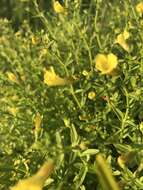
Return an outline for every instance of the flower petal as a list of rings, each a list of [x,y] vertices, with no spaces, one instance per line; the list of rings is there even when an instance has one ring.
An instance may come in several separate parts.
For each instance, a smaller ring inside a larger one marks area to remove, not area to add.
[[[117,36],[116,43],[117,43],[125,50],[128,52],[129,52],[129,47],[127,43],[126,42],[125,37],[127,39],[128,38],[128,34],[126,33],[122,33],[124,34],[120,34]]]
[[[111,53],[107,55],[108,63],[110,65],[110,69],[112,69],[112,70],[116,68],[118,64],[117,56],[115,56],[115,55]]]
[[[107,61],[107,57],[106,56],[102,54],[98,54],[95,59],[96,65],[96,69],[102,72],[102,73],[106,72],[106,71],[108,68]]]
[[[51,70],[45,70],[44,77],[44,83],[48,85],[49,86],[61,86],[68,85],[72,83],[72,81],[68,79],[62,78],[57,75],[56,74],[54,71],[53,67]]]

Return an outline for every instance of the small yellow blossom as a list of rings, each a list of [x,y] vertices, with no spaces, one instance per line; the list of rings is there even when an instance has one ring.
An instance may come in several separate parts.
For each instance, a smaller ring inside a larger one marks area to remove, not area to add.
[[[37,45],[39,42],[39,38],[35,36],[32,36],[31,40],[33,45]]]
[[[141,2],[136,5],[136,10],[137,12],[142,14],[143,12],[143,2]]]
[[[67,78],[62,78],[57,75],[56,74],[52,66],[51,69],[52,70],[45,70],[44,73],[44,83],[48,85],[49,86],[59,86],[68,85],[72,83],[72,80],[66,79]]]
[[[95,92],[93,91],[92,91],[88,93],[88,97],[90,100],[94,100],[96,96]]]
[[[83,70],[82,73],[83,76],[88,76],[89,74],[89,72],[85,70]]]
[[[60,1],[54,1],[53,4],[53,8],[55,12],[59,14],[60,13],[67,14],[66,8],[62,6],[59,2]]]
[[[38,113],[37,113],[34,119],[35,131],[39,132],[41,130],[42,116]]]
[[[12,190],[42,190],[43,188],[44,183],[51,173],[53,172],[54,168],[54,162],[51,160],[50,160],[42,166],[36,174],[31,177],[30,177],[26,179],[20,180],[15,186],[10,189]]]
[[[122,48],[128,52],[130,51],[129,46],[126,41],[129,37],[129,33],[125,30],[124,32],[118,35],[115,41],[115,43],[118,43]]]
[[[101,71],[102,74],[110,74],[114,71],[112,70],[115,70],[118,64],[118,61],[117,56],[111,53],[107,55],[103,54],[98,54],[95,59],[95,65],[97,70]]]
[[[19,109],[14,107],[9,107],[8,110],[8,112],[14,116],[16,116]]]
[[[16,77],[13,73],[8,71],[7,74],[9,80],[16,83],[19,83]]]
[[[83,70],[82,73],[83,76],[87,78],[85,79],[89,79],[90,77],[90,72],[86,71],[88,70]]]

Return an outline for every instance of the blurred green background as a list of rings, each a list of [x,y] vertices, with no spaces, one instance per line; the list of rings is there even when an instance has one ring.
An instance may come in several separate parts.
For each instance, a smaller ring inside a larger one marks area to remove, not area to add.
[[[1,10],[0,11],[0,17],[3,18],[8,18],[6,19],[11,20],[13,27],[17,30],[21,23],[23,23],[23,20],[28,20],[30,24],[34,25],[33,26],[38,24],[32,14],[34,10],[33,9],[33,1],[25,0],[1,0],[0,3]],[[37,1],[40,8],[40,9],[48,12],[50,9],[52,1],[42,0],[38,0],[40,1]]]

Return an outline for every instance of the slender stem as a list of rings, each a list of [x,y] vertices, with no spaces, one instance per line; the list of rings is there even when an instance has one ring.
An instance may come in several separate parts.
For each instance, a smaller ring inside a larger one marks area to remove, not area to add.
[[[80,30],[76,24],[75,26],[79,33],[81,37],[82,38],[88,53],[89,58],[90,66],[91,71],[93,71],[92,58],[92,56],[90,48],[87,41],[85,37]]]
[[[99,11],[98,10],[98,6],[97,8],[94,21],[94,25],[96,33],[96,37],[99,48],[102,49],[101,41],[100,40],[99,36],[98,32],[99,34],[97,26],[97,20]]]
[[[126,110],[123,120],[122,118],[121,127],[121,142],[123,138],[123,132],[126,124],[127,116],[128,118],[129,108],[129,102],[128,93],[126,89],[124,87],[124,91],[126,98]]]
[[[56,41],[56,40],[53,36],[53,35],[48,26],[49,26],[49,23],[45,17],[43,13],[43,12],[40,11],[37,3],[37,0],[33,0],[34,7],[36,12],[38,16],[41,20],[45,27],[48,31],[52,39]]]
[[[138,20],[137,15],[135,11],[134,6],[132,4],[131,0],[128,0],[130,5],[131,5],[132,12],[137,24],[139,32],[139,36],[142,43],[143,42],[143,38],[141,34],[140,33],[140,24]]]
[[[73,86],[71,84],[71,91],[70,91],[74,99],[77,104],[77,105],[81,111],[82,108],[74,92]]]

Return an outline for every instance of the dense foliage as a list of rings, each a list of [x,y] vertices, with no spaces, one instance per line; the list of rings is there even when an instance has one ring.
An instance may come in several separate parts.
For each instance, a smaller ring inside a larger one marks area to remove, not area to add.
[[[102,189],[98,175],[95,158],[97,153],[102,153],[107,162],[111,167],[113,176],[116,178],[117,183],[125,189],[129,189],[136,190],[143,189],[143,144],[143,30],[143,10],[135,8],[140,1],[135,0],[117,1],[96,0],[86,1],[78,0],[60,2],[62,6],[65,6],[66,13],[56,13],[53,8],[52,1],[21,0],[21,1],[12,0],[12,1],[1,0],[0,23],[0,132],[0,190],[6,190],[20,179],[28,177],[35,173],[40,166],[51,157],[56,163],[55,170],[50,178],[46,181],[44,189],[55,190],[89,190]],[[106,72],[107,68],[104,68],[104,63],[108,63],[110,68],[113,59],[118,62],[113,68],[115,72]],[[97,55],[102,57],[101,65],[96,63]],[[46,71],[51,77],[53,72],[54,77],[44,79]],[[61,81],[62,85],[57,84],[56,81]],[[109,56],[112,56],[110,61]]]

